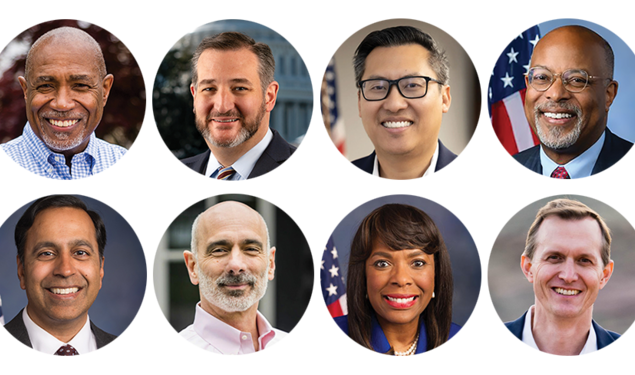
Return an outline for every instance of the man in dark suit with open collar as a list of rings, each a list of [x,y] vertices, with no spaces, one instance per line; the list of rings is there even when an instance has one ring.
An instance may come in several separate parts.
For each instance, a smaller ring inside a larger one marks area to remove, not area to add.
[[[358,111],[365,130],[376,150],[369,156],[353,161],[354,165],[367,172],[381,177],[395,179],[410,179],[429,175],[448,165],[456,156],[438,140],[443,114],[448,112],[451,102],[449,79],[449,65],[447,56],[430,35],[416,28],[408,26],[398,26],[372,32],[358,46],[353,59],[356,80],[358,88]]]
[[[524,251],[521,257],[521,269],[528,281],[532,284],[536,302],[519,319],[505,323],[508,329],[519,339],[528,345],[544,352],[561,355],[578,355],[597,351],[610,344],[621,336],[617,333],[606,330],[593,320],[593,306],[600,291],[608,282],[613,272],[614,262],[610,258],[611,233],[601,216],[581,202],[568,199],[557,199],[548,203],[539,210],[534,221],[529,230]]]
[[[197,128],[210,149],[201,154],[181,160],[188,167],[211,178],[231,180],[242,180],[259,176],[273,170],[289,158],[296,148],[288,143],[275,131],[269,128],[270,114],[275,105],[279,86],[274,80],[275,62],[271,49],[265,43],[256,43],[250,36],[237,32],[226,32],[204,39],[197,48],[192,59],[192,82],[190,87],[194,100],[194,110]]]
[[[527,88],[524,105],[525,115],[540,144],[514,155],[517,161],[534,172],[554,178],[566,179],[585,177],[601,172],[620,160],[630,149],[633,144],[610,132],[607,126],[609,110],[618,92],[618,82],[614,80],[614,53],[608,42],[595,32],[582,26],[564,26],[549,32],[536,44],[525,79]]]
[[[100,291],[104,272],[104,250],[106,243],[106,233],[104,224],[99,214],[88,209],[84,202],[75,196],[55,195],[38,199],[25,212],[16,224],[15,235],[16,246],[18,250],[17,267],[21,288],[27,292],[27,306],[4,326],[20,342],[39,351],[57,355],[73,355],[84,354],[97,349],[113,341],[117,337],[101,330],[88,318],[88,311]]]

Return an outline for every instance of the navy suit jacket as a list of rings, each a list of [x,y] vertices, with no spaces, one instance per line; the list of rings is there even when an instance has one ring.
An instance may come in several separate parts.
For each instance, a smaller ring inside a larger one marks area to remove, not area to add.
[[[597,160],[592,170],[592,175],[601,172],[610,167],[622,158],[630,149],[633,144],[612,133],[607,127],[605,133],[605,141]],[[531,170],[542,175],[542,167],[540,159],[540,144],[516,154],[513,157],[520,163]]]
[[[378,322],[374,313],[371,315],[371,345],[374,351],[381,353],[387,353],[391,348],[391,347],[381,327]],[[419,331],[419,338],[415,354],[419,354],[425,352],[427,349],[427,335],[424,321],[422,318]],[[337,325],[349,336],[348,321],[348,316],[342,316],[334,318]],[[461,328],[458,324],[451,323],[450,331],[448,340],[454,336]]]
[[[22,318],[22,312],[25,310],[21,310],[11,321],[4,326],[10,334],[14,336],[18,340],[25,345],[32,348],[32,345]],[[91,321],[90,324],[91,328],[96,340],[96,345],[98,349],[108,344],[118,337],[108,333],[100,329]]]
[[[289,144],[276,130],[272,129],[273,138],[261,156],[257,161],[253,169],[247,178],[252,178],[260,176],[273,170],[283,163],[293,154],[296,149],[293,145]],[[200,154],[180,160],[189,168],[199,173],[204,174],[212,151],[208,150]]]
[[[597,339],[597,345],[598,349],[602,349],[612,343],[620,337],[618,333],[610,331],[604,329],[593,320],[592,323],[593,328],[595,331]],[[510,331],[513,334],[520,340],[522,340],[522,334],[525,322],[525,318],[528,312],[525,312],[521,317],[516,320],[509,322],[505,323],[506,326]]]
[[[439,147],[439,153],[435,170],[435,172],[440,170],[452,162],[457,156],[445,147],[439,139],[438,143]],[[369,156],[358,159],[352,162],[356,166],[366,172],[372,174],[373,172],[374,162],[376,154],[374,150]]]

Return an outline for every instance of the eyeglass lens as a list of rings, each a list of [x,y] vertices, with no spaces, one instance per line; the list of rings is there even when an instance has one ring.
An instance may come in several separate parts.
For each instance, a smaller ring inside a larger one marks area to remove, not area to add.
[[[400,94],[406,98],[419,98],[425,96],[427,92],[427,80],[420,77],[404,77],[396,81]],[[380,100],[384,99],[388,96],[392,83],[387,80],[378,79],[376,80],[368,80],[363,83],[362,88],[364,96],[367,100]]]
[[[571,92],[580,92],[587,86],[589,77],[587,73],[583,70],[568,70],[560,74],[555,74],[544,68],[532,68],[529,72],[529,84],[535,89],[539,91],[545,91],[551,86],[559,75],[565,88],[566,89]]]

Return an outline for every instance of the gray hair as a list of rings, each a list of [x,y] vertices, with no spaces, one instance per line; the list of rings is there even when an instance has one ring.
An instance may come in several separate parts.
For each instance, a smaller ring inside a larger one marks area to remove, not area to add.
[[[101,79],[107,75],[106,65],[100,45],[96,42],[94,38],[84,31],[73,27],[60,27],[49,31],[36,40],[31,47],[26,57],[25,70],[25,77],[28,81],[30,71],[33,69],[33,57],[37,53],[39,48],[46,46],[50,41],[57,40],[69,44],[83,44],[93,55],[95,62],[95,67],[99,73]]]

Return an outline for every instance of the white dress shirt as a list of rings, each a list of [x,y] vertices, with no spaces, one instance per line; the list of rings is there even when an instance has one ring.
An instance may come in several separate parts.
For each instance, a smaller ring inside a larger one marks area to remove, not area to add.
[[[70,341],[66,343],[59,340],[32,321],[27,312],[28,307],[23,310],[22,317],[33,349],[46,353],[53,354],[57,352],[59,348],[68,344],[74,347],[80,355],[88,353],[97,349],[96,340],[94,335],[90,327],[90,320],[88,316],[84,325],[81,329]]]
[[[532,305],[527,312],[525,317],[525,321],[522,334],[522,341],[526,344],[536,349],[540,350],[537,346],[533,336],[532,328],[533,314],[535,305]],[[597,345],[597,337],[595,331],[590,323],[589,329],[589,333],[585,344],[582,350],[579,354],[585,354],[593,352],[598,350]]]
[[[201,306],[199,302],[196,306],[195,318],[193,324],[181,331],[180,335],[197,346],[212,352],[224,354],[244,354],[256,352],[253,343],[251,333],[247,332],[243,332],[218,319],[204,310]],[[285,332],[273,328],[263,315],[257,311],[257,326],[259,334],[258,340],[260,351],[268,348],[280,340],[287,335]]]
[[[236,172],[227,180],[246,180],[252,171],[255,165],[266,149],[273,138],[273,134],[270,128],[261,141],[239,158],[236,162],[231,165]],[[206,170],[205,176],[215,178],[220,167],[224,167],[216,160],[213,153],[211,153]]]
[[[436,168],[439,152],[438,142],[436,142],[435,145],[435,151],[430,162],[430,164],[423,174],[422,176],[427,176],[433,174]],[[379,174],[379,168],[377,156],[375,154],[373,171],[372,175],[380,177]]]

